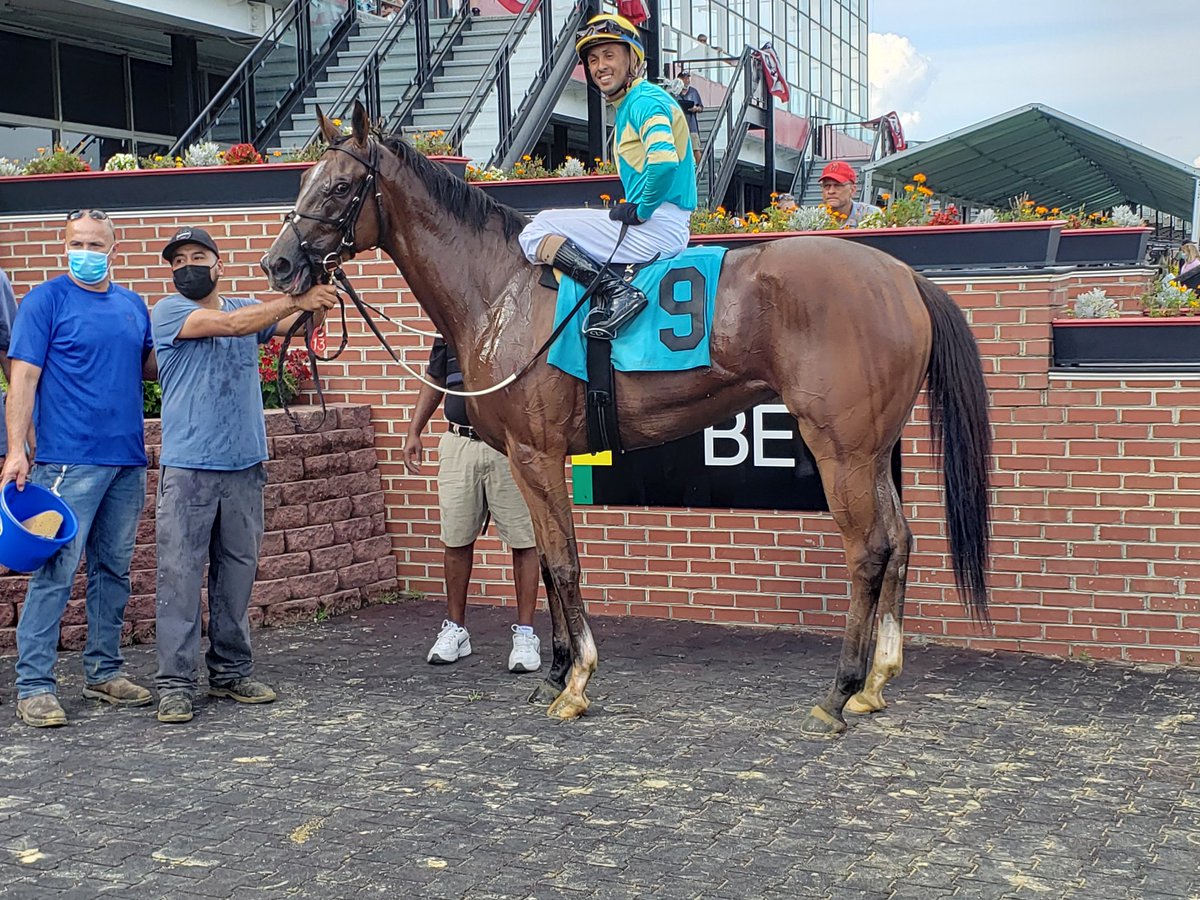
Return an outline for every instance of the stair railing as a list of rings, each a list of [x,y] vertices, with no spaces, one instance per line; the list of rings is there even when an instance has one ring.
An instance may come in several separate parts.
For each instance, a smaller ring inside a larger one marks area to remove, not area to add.
[[[433,43],[430,32],[429,4],[424,0],[417,0],[414,9],[414,21],[417,31],[418,45],[416,74],[406,89],[388,111],[382,114],[385,132],[398,134],[417,107],[423,100],[426,92],[454,47],[461,43],[462,36],[469,26],[472,16],[470,0],[460,0],[447,25],[437,42]]]
[[[504,169],[510,168],[535,145],[550,120],[557,102],[569,81],[577,63],[577,55],[574,47],[577,33],[583,26],[591,9],[589,2],[577,0],[559,29],[557,37],[553,38],[552,10],[550,0],[543,0],[540,7],[543,62],[537,71],[516,112],[507,123],[501,119],[499,140],[488,164]]]
[[[745,47],[731,75],[729,88],[722,101],[709,134],[702,137],[702,153],[698,167],[698,188],[702,198],[713,208],[721,203],[735,172],[741,147],[750,128],[748,112],[755,107],[764,108],[761,65],[753,48]]]
[[[348,119],[355,100],[362,100],[372,120],[381,115],[382,99],[381,76],[382,65],[401,38],[416,28],[415,22],[418,15],[418,7],[426,6],[426,0],[406,0],[387,20],[387,24],[372,47],[337,97],[327,104],[321,104],[323,113],[330,118]],[[317,136],[320,127],[315,127],[305,141],[306,145],[312,142]],[[422,48],[419,43],[416,49],[418,57],[429,55],[429,47]],[[425,29],[425,35],[429,35],[429,29]]]
[[[191,125],[179,137],[168,152],[170,156],[180,155],[187,147],[209,135],[216,126],[228,123],[229,116],[236,116],[237,133],[240,141],[264,148],[273,139],[295,105],[313,85],[338,47],[344,42],[356,21],[357,5],[353,0],[345,0],[342,14],[332,22],[322,22],[319,18],[328,8],[327,3],[319,7],[313,0],[292,0]],[[270,64],[283,65],[293,77],[277,99],[271,99],[270,111],[260,119],[257,105],[267,90],[256,91],[255,77]]]
[[[499,107],[499,134],[503,135],[508,129],[512,120],[511,84],[509,63],[518,45],[525,36],[536,15],[549,16],[550,0],[530,0],[515,17],[496,48],[454,122],[447,130],[446,141],[460,150],[468,131],[478,115],[488,94],[494,89]],[[542,12],[537,11],[534,6],[540,7]]]

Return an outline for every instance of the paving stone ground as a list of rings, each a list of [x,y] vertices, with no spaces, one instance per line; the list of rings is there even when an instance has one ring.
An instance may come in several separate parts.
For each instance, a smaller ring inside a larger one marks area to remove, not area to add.
[[[557,723],[524,701],[535,680],[506,673],[509,610],[471,610],[473,656],[452,667],[432,667],[422,661],[443,614],[436,602],[409,602],[297,628],[257,632],[259,670],[280,689],[279,702],[262,708],[204,699],[189,726],[161,726],[152,710],[115,710],[82,700],[78,654],[63,654],[60,691],[72,725],[51,732],[30,729],[15,721],[10,659],[0,660],[0,897],[159,898],[759,898],[1200,898],[1200,676],[911,645],[887,712],[853,721],[842,740],[814,745],[798,737],[803,713],[830,680],[838,644],[827,638],[793,632],[602,617],[593,621],[601,657],[588,717],[575,723]],[[129,649],[129,672],[146,683],[154,672],[153,648]]]

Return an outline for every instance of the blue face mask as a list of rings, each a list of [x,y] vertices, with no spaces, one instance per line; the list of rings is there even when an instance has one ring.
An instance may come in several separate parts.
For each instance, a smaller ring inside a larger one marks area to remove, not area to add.
[[[103,281],[108,276],[109,262],[108,254],[87,250],[68,250],[68,261],[70,274],[79,282],[86,285],[94,285]]]

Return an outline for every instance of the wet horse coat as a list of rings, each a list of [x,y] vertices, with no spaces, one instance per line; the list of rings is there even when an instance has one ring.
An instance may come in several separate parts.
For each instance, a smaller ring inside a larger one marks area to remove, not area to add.
[[[882,687],[901,669],[903,604],[911,537],[891,475],[890,457],[926,379],[932,424],[944,461],[950,552],[961,595],[974,616],[985,621],[990,443],[986,394],[978,351],[963,314],[946,293],[892,257],[845,240],[807,237],[776,240],[726,254],[711,327],[712,366],[704,370],[616,375],[623,447],[628,449],[656,445],[690,434],[778,395],[791,413],[818,466],[831,513],[843,537],[852,590],[845,637],[833,685],[801,723],[801,733],[818,738],[845,730],[843,709],[865,712],[883,708]],[[309,287],[328,253],[342,259],[377,245],[396,263],[425,312],[457,350],[467,390],[485,389],[524,367],[551,332],[555,300],[514,241],[525,219],[399,143],[382,146],[368,136],[365,112],[356,109],[353,136],[344,139],[322,116],[322,130],[331,148],[305,176],[295,213],[262,262],[276,288],[296,293]],[[543,356],[515,384],[467,404],[473,424],[487,442],[507,454],[533,519],[553,624],[553,663],[533,698],[550,702],[549,714],[572,719],[588,709],[585,688],[599,661],[579,589],[580,570],[563,459],[586,450],[584,384],[547,364]],[[868,664],[876,617],[880,632],[870,673]]]

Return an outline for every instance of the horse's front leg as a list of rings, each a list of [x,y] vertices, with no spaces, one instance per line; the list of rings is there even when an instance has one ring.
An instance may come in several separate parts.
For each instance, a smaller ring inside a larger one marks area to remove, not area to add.
[[[579,588],[580,569],[564,466],[565,453],[532,448],[526,445],[508,447],[514,477],[528,504],[535,531],[554,624],[554,660],[546,680],[531,700],[554,695],[547,714],[564,719],[576,718],[586,712],[589,704],[585,691],[591,676],[597,668],[598,658]]]

